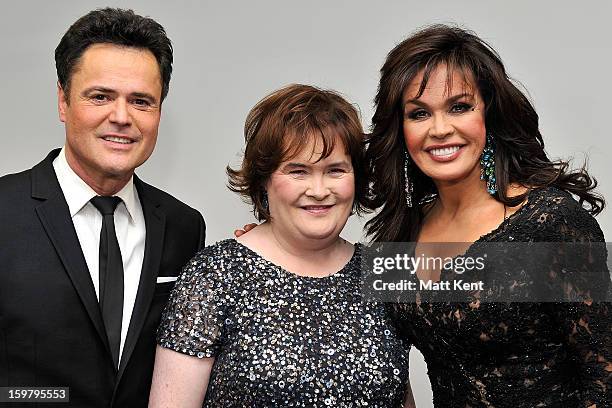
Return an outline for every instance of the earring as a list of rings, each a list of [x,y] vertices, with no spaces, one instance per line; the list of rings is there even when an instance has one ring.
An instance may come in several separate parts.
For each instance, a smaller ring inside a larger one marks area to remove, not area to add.
[[[487,189],[488,193],[492,195],[496,194],[497,190],[497,186],[495,174],[495,141],[491,133],[487,133],[486,139],[486,143],[481,156],[480,161],[481,167],[481,171],[480,180],[486,180]]]
[[[266,211],[269,211],[269,207],[268,196],[266,191],[263,191],[262,204]]]
[[[406,203],[407,207],[412,208],[412,195],[414,187],[412,181],[409,177],[408,172],[409,161],[409,157],[408,153],[404,149],[404,179],[405,183]]]

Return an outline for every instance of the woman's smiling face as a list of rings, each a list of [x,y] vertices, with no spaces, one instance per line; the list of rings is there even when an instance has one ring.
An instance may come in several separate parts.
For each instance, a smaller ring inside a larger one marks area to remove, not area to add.
[[[271,176],[267,186],[271,222],[279,232],[294,240],[337,239],[351,213],[355,196],[355,179],[351,159],[339,138],[329,156],[321,158],[322,141],[313,135],[310,143],[294,157],[283,161]]]
[[[451,72],[449,77],[446,65],[441,65],[432,72],[422,94],[418,95],[424,72],[419,73],[404,91],[402,100],[403,112],[403,133],[407,149],[414,164],[426,175],[433,179],[435,183],[458,182],[471,177],[479,177],[480,171],[479,160],[485,145],[486,135],[484,103],[478,89],[469,78],[456,71]]]

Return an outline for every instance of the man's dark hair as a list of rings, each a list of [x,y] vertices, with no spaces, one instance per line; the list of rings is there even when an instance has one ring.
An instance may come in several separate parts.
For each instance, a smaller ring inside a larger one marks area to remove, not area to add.
[[[100,43],[113,44],[120,46],[132,47],[151,51],[155,57],[159,66],[162,83],[161,101],[167,96],[172,71],[173,53],[171,42],[167,36],[163,27],[153,19],[135,14],[133,10],[126,10],[115,8],[105,8],[92,11],[77,20],[63,36],[55,51],[55,58],[58,81],[65,93],[69,94],[70,83],[72,75],[82,55],[89,46]]]

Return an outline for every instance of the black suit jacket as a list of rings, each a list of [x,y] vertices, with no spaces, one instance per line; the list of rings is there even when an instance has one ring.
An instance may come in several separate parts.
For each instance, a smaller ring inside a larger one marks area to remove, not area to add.
[[[68,209],[51,163],[60,150],[54,150],[40,163],[30,170],[0,178],[0,386],[70,386],[70,404],[60,406],[83,407],[143,407],[147,404],[154,360],[155,335],[162,311],[174,283],[155,284],[157,276],[176,276],[187,261],[204,245],[205,225],[201,214],[164,192],[134,178],[146,221],[146,238],[144,258],[139,287],[119,368],[114,367],[92,281]]]

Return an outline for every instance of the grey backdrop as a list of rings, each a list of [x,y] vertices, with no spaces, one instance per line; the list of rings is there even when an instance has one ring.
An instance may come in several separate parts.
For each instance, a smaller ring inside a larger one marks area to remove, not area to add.
[[[225,188],[225,165],[238,163],[243,144],[242,128],[246,112],[265,94],[288,83],[301,82],[336,89],[360,107],[364,126],[369,127],[379,70],[387,51],[417,27],[434,22],[456,22],[474,30],[500,53],[510,74],[525,86],[538,111],[547,151],[552,158],[574,156],[576,166],[588,155],[590,172],[600,181],[600,193],[612,199],[611,158],[612,86],[610,80],[612,55],[610,19],[612,2],[583,1],[565,5],[558,1],[467,1],[299,1],[175,1],[113,1],[101,2],[64,0],[51,2],[22,1],[6,3],[0,15],[1,84],[0,117],[2,126],[0,174],[19,171],[38,163],[52,148],[63,145],[63,126],[58,120],[53,52],[61,36],[72,22],[93,8],[110,5],[129,8],[160,21],[174,43],[175,65],[168,98],[164,104],[159,140],[154,154],[138,172],[141,177],[202,211],[207,222],[209,243],[229,236],[235,227],[254,220],[247,206]],[[419,408],[431,406],[431,392],[420,353],[411,353],[411,380]],[[363,221],[351,218],[344,234],[347,239],[360,240]],[[609,210],[597,217],[608,239],[612,231],[612,217]]]

